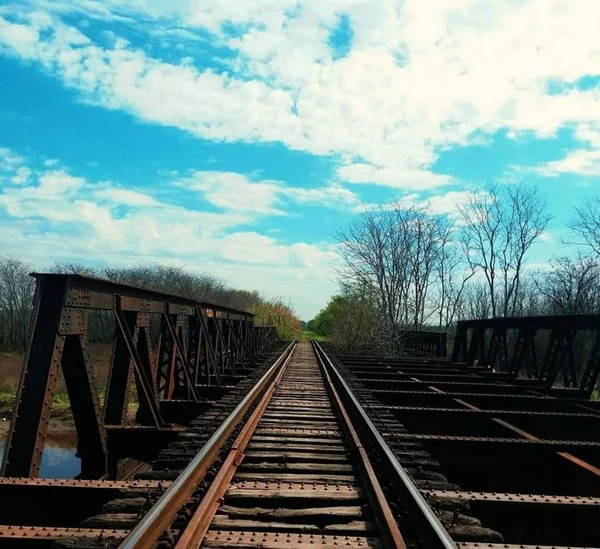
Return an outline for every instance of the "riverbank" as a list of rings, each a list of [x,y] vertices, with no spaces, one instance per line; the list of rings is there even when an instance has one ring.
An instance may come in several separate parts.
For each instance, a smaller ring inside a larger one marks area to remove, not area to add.
[[[57,399],[55,394],[55,400],[52,407],[51,418],[49,426],[49,431],[56,433],[67,432],[74,432],[75,428],[71,411],[66,394],[61,396]],[[14,393],[0,393],[0,439],[4,438],[9,429],[12,416],[15,398]]]
[[[0,352],[0,437],[4,436],[9,428],[20,378],[24,355],[16,352]],[[74,431],[74,425],[62,372],[60,370],[53,402],[49,430],[53,432],[68,431]],[[101,394],[103,394],[107,379],[111,353],[111,345],[104,343],[95,343],[90,345],[91,364],[95,371],[96,381]]]

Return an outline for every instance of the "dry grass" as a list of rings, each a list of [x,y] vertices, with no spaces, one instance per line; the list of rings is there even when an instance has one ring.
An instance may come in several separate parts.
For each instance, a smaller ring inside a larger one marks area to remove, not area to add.
[[[16,353],[0,353],[0,413],[9,411],[13,406],[20,378],[24,354]],[[97,388],[102,399],[106,386],[111,354],[111,344],[98,343],[90,345],[89,351],[91,355],[90,360],[96,375]],[[54,400],[53,415],[61,414],[60,409],[69,409],[69,404],[64,379],[60,371]]]
[[[13,353],[0,353],[0,391],[1,393],[13,391],[14,392],[19,382],[23,358],[23,354]]]

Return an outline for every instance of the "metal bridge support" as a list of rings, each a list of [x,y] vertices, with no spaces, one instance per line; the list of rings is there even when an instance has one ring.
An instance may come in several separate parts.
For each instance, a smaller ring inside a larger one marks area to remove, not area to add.
[[[458,323],[451,360],[455,362],[463,362],[472,367],[477,359],[480,366],[491,366],[502,372],[508,372],[512,378],[523,377],[539,381],[550,389],[560,380],[564,388],[578,389],[582,395],[589,397],[593,391],[600,374],[600,315],[584,315],[571,315],[497,318],[460,321]],[[583,365],[584,357],[575,354],[574,344],[579,334],[594,338],[587,363]],[[540,368],[538,362],[538,352],[536,348],[536,336],[542,332],[548,335],[537,340],[539,345],[547,341],[544,351],[544,359]],[[510,330],[513,334],[512,354],[508,346]],[[486,336],[490,343],[486,350]]]
[[[105,472],[105,436],[95,384],[94,374],[90,365],[86,339],[87,317],[82,309],[69,306],[73,303],[68,294],[69,285],[67,279],[41,279],[38,283],[35,297],[33,334],[23,369],[13,418],[7,441],[2,467],[2,475],[14,477],[36,477],[39,473],[59,370],[62,365],[66,385],[69,395],[78,437],[78,453],[82,460],[82,477],[98,477]]]
[[[139,434],[169,431],[163,413],[178,422],[176,411],[180,405],[198,409],[198,385],[212,387],[222,385],[226,375],[234,384],[254,362],[254,355],[268,349],[278,338],[273,328],[255,329],[251,314],[217,305],[77,275],[38,274],[34,308],[33,331],[23,369],[2,465],[1,476],[18,477],[36,477],[39,473],[59,371],[62,367],[78,438],[77,452],[82,464],[81,478],[99,478],[109,470],[113,473],[117,466],[111,450],[137,431],[128,427],[126,438],[119,430],[126,421],[130,385],[134,384],[139,404],[136,416]],[[102,413],[88,345],[88,315],[90,311],[113,316],[115,323],[115,332],[106,388],[105,405]],[[158,341],[154,352],[150,327],[159,328]]]
[[[536,378],[539,377],[537,356],[535,342],[536,328],[521,328],[518,331],[511,362],[509,366],[509,370],[513,378],[517,377],[523,369],[528,377]]]
[[[582,376],[580,384],[580,391],[583,397],[589,399],[591,396],[598,380],[600,373],[600,325],[596,332],[593,345],[591,350],[586,368]]]

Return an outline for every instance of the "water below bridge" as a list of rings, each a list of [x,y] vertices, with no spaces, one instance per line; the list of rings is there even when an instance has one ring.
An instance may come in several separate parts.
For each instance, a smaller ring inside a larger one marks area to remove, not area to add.
[[[76,450],[76,434],[72,431],[53,431],[49,432],[47,441],[42,458],[42,462],[40,474],[40,478],[72,478],[80,473],[80,459],[75,456]],[[5,437],[0,434],[0,463],[3,457],[5,446]]]

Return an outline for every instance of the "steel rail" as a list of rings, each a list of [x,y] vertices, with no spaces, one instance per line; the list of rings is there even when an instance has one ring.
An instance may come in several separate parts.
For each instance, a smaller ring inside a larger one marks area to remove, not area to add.
[[[119,549],[144,549],[156,546],[160,537],[173,522],[182,505],[189,499],[211,465],[222,446],[242,418],[244,414],[273,375],[282,365],[295,347],[297,341],[292,341],[276,361],[267,371],[230,414],[186,467],[143,518],[131,531]]]
[[[402,491],[401,496],[409,506],[407,510],[413,517],[416,523],[416,529],[423,538],[425,545],[428,549],[456,549],[457,546],[408,474],[371,420],[363,407],[357,399],[337,368],[322,349],[318,342],[312,341],[313,345],[325,364],[336,380],[338,385],[358,415],[363,425],[376,442],[378,450],[396,476],[394,486]]]
[[[293,355],[291,352],[286,358],[274,379],[270,382],[260,401],[238,435],[221,467],[180,537],[176,544],[174,549],[183,549],[189,547],[200,547],[223,497],[243,459],[247,446],[251,439],[280,382]]]
[[[355,459],[363,476],[364,486],[371,504],[385,548],[408,549],[406,544],[377,477],[370,459],[351,418],[335,386],[330,373],[322,357],[313,346],[314,353],[323,375],[333,406],[337,409],[340,421],[355,453]]]

